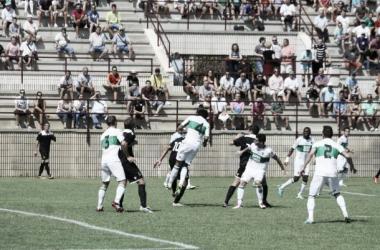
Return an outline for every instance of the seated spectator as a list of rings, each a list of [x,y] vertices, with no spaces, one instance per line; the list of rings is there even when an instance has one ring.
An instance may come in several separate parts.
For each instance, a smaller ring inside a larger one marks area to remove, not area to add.
[[[283,1],[281,0],[272,0],[271,3],[272,3],[272,7],[271,7],[274,14],[274,19],[277,20],[278,20],[278,16],[280,13],[281,7],[283,3]]]
[[[31,69],[35,69],[35,63],[37,59],[38,61],[37,50],[36,46],[34,42],[33,43],[30,35],[26,36],[26,40],[21,44],[20,49],[23,61],[26,63],[26,67],[31,67]],[[20,60],[19,65],[21,69],[21,66],[22,60]]]
[[[60,33],[58,33],[55,37],[55,41],[56,45],[55,48],[57,52],[58,58],[61,58],[61,53],[66,52],[69,56],[70,60],[74,59],[74,51],[73,47],[69,46],[68,43],[70,43],[70,39],[69,36],[66,31],[66,28],[62,28]]]
[[[20,57],[20,47],[15,37],[11,37],[11,42],[7,44],[5,52],[6,59],[6,63],[11,70],[15,69],[13,63],[16,63],[18,65],[18,69],[21,69],[20,64],[21,61],[19,55]]]
[[[342,23],[338,23],[338,24],[334,31],[334,43],[339,47],[340,47],[343,52],[345,51],[345,42],[349,37],[347,35],[347,30],[344,29],[342,25]]]
[[[361,99],[362,98],[361,93],[356,77],[356,71],[355,71],[351,73],[351,76],[347,77],[345,82],[347,87],[348,87],[349,93],[352,96],[356,95],[360,97],[358,98]]]
[[[207,7],[206,7],[204,2],[201,0],[194,0],[192,7],[192,11],[194,12],[195,18],[196,19],[202,19],[203,15],[206,13],[207,9]],[[199,9],[201,12],[201,13],[198,17],[197,13]],[[157,14],[158,16],[158,11]]]
[[[361,38],[362,34],[365,34],[365,38],[367,38],[369,42],[370,38],[371,40],[371,35],[370,30],[367,26],[366,28],[366,22],[363,20],[361,20],[359,26],[355,27],[350,34],[350,42],[352,39],[351,37],[354,35],[356,35],[356,38]]]
[[[2,11],[2,19],[3,35],[4,37],[8,37],[7,32],[9,28],[12,23],[13,17],[17,17],[16,16],[15,10],[11,8],[11,2],[6,0],[5,7]]]
[[[140,0],[138,3],[138,7],[142,9],[144,13],[148,13],[149,11],[149,14],[153,14],[154,7],[153,4],[155,2],[146,0]],[[147,17],[146,14],[143,16]]]
[[[379,118],[380,117],[376,116],[378,107],[377,103],[374,103],[372,99],[372,95],[368,93],[367,97],[367,101],[363,102],[361,106],[361,115],[357,122],[358,125],[361,122],[365,121],[367,125],[370,129],[370,131],[378,131],[379,122]]]
[[[76,39],[80,39],[79,33],[79,29],[81,29],[85,27],[87,23],[88,20],[85,12],[82,8],[82,5],[79,3],[76,4],[76,9],[72,11],[72,13],[73,21],[72,19],[73,26],[76,32]]]
[[[220,90],[222,94],[226,99],[228,95],[229,96],[230,96],[232,100],[233,90],[234,79],[230,76],[230,72],[227,71],[223,77],[221,77],[220,82]]]
[[[287,25],[291,25],[291,31],[293,31],[295,30],[296,22],[297,21],[295,16],[296,14],[296,10],[294,5],[289,3],[291,2],[289,0],[285,0],[285,3],[281,5],[280,11],[282,26],[284,31],[287,31]]]
[[[57,22],[57,18],[59,17],[63,17],[64,19],[64,27],[66,28],[68,27],[67,23],[68,9],[68,2],[67,2],[64,0],[54,0],[52,1],[53,9],[53,15],[54,27],[58,27]]]
[[[334,89],[332,88],[333,84],[332,82],[329,82],[327,86],[321,90],[319,95],[320,101],[320,111],[319,113],[322,118],[325,116],[325,111],[327,107],[327,111],[331,110],[333,102],[336,96],[336,93]]]
[[[174,71],[173,80],[174,86],[179,86],[183,84],[184,72],[184,62],[182,58],[180,56],[178,52],[175,52],[171,57],[172,66]]]
[[[281,120],[285,121],[285,124],[286,130],[291,130],[289,124],[289,116],[284,116],[283,114],[285,110],[285,104],[283,100],[282,95],[278,95],[277,97],[278,101],[271,104],[271,114],[272,112],[274,122],[277,130],[281,131],[280,125],[279,124],[279,120]]]
[[[135,69],[132,69],[128,76],[127,77],[126,82],[128,87],[131,87],[135,82],[138,87],[139,85],[139,80],[137,76],[137,73]]]
[[[245,107],[244,101],[241,100],[241,95],[238,93],[235,94],[235,99],[230,103],[231,121],[231,127],[234,131],[236,129],[235,120],[237,118],[243,118],[244,122],[244,128],[243,126],[244,131],[248,126],[247,125],[248,117],[244,115]],[[237,128],[241,129],[240,126]]]
[[[329,82],[329,77],[324,74],[324,72],[323,68],[320,68],[318,72],[318,74],[314,79],[315,86],[314,87],[318,92],[319,93],[322,89],[326,87]]]
[[[34,101],[34,109],[33,114],[39,122],[41,129],[43,129],[45,123],[44,122],[46,106],[46,100],[42,99],[42,92],[38,91],[36,95],[36,99]]]
[[[345,14],[348,12],[344,9],[342,9],[341,14],[337,16],[336,21],[337,27],[340,22],[342,25],[343,31],[347,32],[345,34],[347,38],[347,33],[348,35],[351,31],[350,24],[350,18]],[[350,42],[351,42],[351,40],[347,40]]]
[[[79,93],[78,95],[78,99],[74,101],[72,109],[72,111],[74,118],[74,126],[77,130],[79,127],[79,121],[80,117],[84,117],[83,122],[84,128],[87,128],[87,105],[87,101],[83,100],[83,94]]]
[[[318,115],[320,115],[319,102],[320,101],[318,92],[314,87],[314,83],[310,81],[309,88],[306,93],[306,100],[307,98],[306,104],[309,110],[309,116],[312,117],[312,111],[313,107],[316,107],[318,111]]]
[[[197,97],[199,93],[196,88],[196,85],[195,78],[191,69],[187,69],[186,73],[184,78],[183,87],[184,90],[187,95],[187,96],[186,100],[190,100],[190,94],[193,93],[197,100]]]
[[[27,21],[24,23],[23,28],[24,32],[28,34],[31,37],[32,41],[38,42],[41,38],[41,37],[37,35],[38,30],[38,26],[37,25],[33,20],[33,16],[29,14],[27,16]]]
[[[321,39],[325,42],[328,40],[329,36],[327,28],[328,24],[328,21],[323,10],[320,9],[319,11],[319,15],[316,17],[315,18],[313,23],[319,39]]]
[[[275,101],[277,101],[277,96],[281,95],[282,97],[284,93],[284,84],[282,76],[280,75],[280,71],[278,67],[277,67],[275,68],[274,69],[274,74],[269,78],[268,83],[268,95],[272,96],[272,100]],[[286,99],[283,101],[287,101]]]
[[[252,127],[255,123],[255,119],[262,120],[263,120],[263,129],[265,130],[269,129],[267,127],[266,106],[265,102],[264,104],[262,98],[258,98],[254,103],[252,106],[251,113],[252,117],[251,118],[251,125]]]
[[[118,93],[120,90],[122,78],[121,74],[120,73],[119,74],[116,66],[113,66],[112,68],[112,72],[109,73],[107,77],[107,82],[104,84],[102,84],[103,88],[104,88],[107,90],[111,90],[113,93],[113,104],[116,104],[118,99]]]
[[[285,79],[284,84],[284,94],[285,92],[287,102],[289,103],[291,94],[297,98],[300,106],[303,106],[303,104],[301,104],[301,94],[299,90],[298,80],[297,79],[293,71],[292,70],[289,74],[289,77]]]
[[[203,102],[205,102],[205,97],[208,95],[213,96],[212,88],[209,85],[209,83],[206,77],[203,77],[203,84],[199,89],[199,104],[202,105],[203,105]],[[217,92],[219,93],[218,90]]]
[[[333,110],[332,114],[333,116],[336,120],[338,128],[338,130],[340,129],[341,121],[342,119],[346,119],[348,118],[347,113],[348,115],[348,106],[346,101],[344,98],[344,94],[342,90],[339,93],[339,97],[335,97],[333,106]],[[350,127],[353,125],[349,124]]]
[[[314,60],[312,66],[313,71],[313,75],[319,74],[318,73],[320,68],[321,68],[325,69],[325,65],[326,61],[331,62],[331,59],[329,54],[327,48],[326,44],[324,43],[322,39],[318,39],[316,44],[313,46],[314,52]]]
[[[365,24],[366,22],[366,27],[368,27],[370,31],[372,37],[372,34],[375,34],[375,22],[373,20],[373,14],[374,13],[370,12],[367,17],[364,18]]]
[[[379,57],[377,49],[379,49],[374,45],[372,45],[370,49],[365,52],[365,58],[363,62],[364,65],[368,75],[370,75],[370,66],[372,65],[376,65],[376,69],[378,70],[380,69],[379,66],[380,65],[379,62],[378,57]]]
[[[120,13],[115,9],[117,8],[116,4],[112,4],[111,9],[111,11],[107,13],[106,19],[107,31],[109,32],[110,38],[111,39],[113,39],[114,33],[119,30],[122,25],[121,21],[121,17]]]
[[[101,92],[97,91],[94,93],[96,94],[89,98],[93,101],[91,101],[91,106],[92,110],[91,111],[91,115],[93,122],[95,128],[98,129],[102,129],[102,128],[98,119],[101,118],[103,118],[106,122],[108,115],[108,109],[106,101],[100,99],[100,93]]]
[[[147,108],[147,103],[143,100],[142,99],[141,94],[138,94],[132,102],[133,102],[132,111],[130,112],[134,115],[131,115],[136,119],[145,119],[145,121],[147,125],[147,129],[151,129],[148,113]],[[138,128],[140,127],[135,126]],[[136,85],[135,83],[134,86]]]
[[[338,16],[340,16],[342,12],[346,10],[344,4],[344,2],[339,0],[333,0],[333,6],[332,6],[333,8],[331,12],[331,18],[334,22],[336,21]]]
[[[342,89],[344,94],[344,98],[346,101],[350,101],[352,99],[351,96],[350,92],[349,91],[348,86],[345,85],[344,84]]]
[[[11,38],[14,37],[16,38],[18,42],[22,41],[22,34],[20,32],[20,26],[17,20],[17,17],[13,17],[12,22],[9,27],[9,35]]]
[[[20,128],[20,116],[26,116],[27,120],[27,126],[28,130],[31,129],[30,124],[30,119],[31,113],[29,109],[29,99],[26,97],[24,88],[19,91],[20,96],[16,98],[15,103],[15,109],[14,113],[16,120],[17,128]]]
[[[157,14],[156,15],[158,19],[161,16],[159,12],[160,12],[161,8],[163,10],[164,18],[167,18],[168,16],[169,9],[168,2],[167,0],[158,0],[155,2]]]
[[[350,126],[350,130],[353,130],[357,131],[357,123],[361,113],[361,103],[359,98],[357,95],[352,97],[351,101],[348,106],[349,112],[349,114],[348,118]]]
[[[237,74],[239,75],[244,72],[246,74],[247,78],[251,78],[252,74],[252,66],[249,62],[249,60],[247,56],[243,56],[243,58],[240,62],[237,68]]]
[[[369,8],[366,7],[366,2],[364,1],[360,1],[360,5],[356,10],[355,12],[356,20],[354,20],[354,26],[355,24],[357,25],[366,18],[369,12]]]
[[[73,78],[71,75],[71,71],[69,71],[69,70],[65,72],[65,76],[62,77],[58,86],[60,94],[60,98],[61,100],[64,93],[65,91],[67,95],[67,92],[71,93],[70,94],[71,100],[73,100],[73,82],[74,84]]]
[[[349,49],[344,52],[343,57],[345,64],[345,66],[346,70],[351,71],[351,67],[354,67],[354,70],[359,70],[362,66],[361,60],[361,56],[360,54],[355,47],[351,44],[349,44]]]
[[[259,73],[256,78],[252,81],[251,86],[251,91],[253,94],[253,100],[256,101],[259,95],[261,98],[265,98],[266,90],[266,82],[264,78],[262,73]]]
[[[238,68],[239,61],[241,61],[242,57],[238,44],[234,43],[232,45],[230,53],[228,57],[228,62],[227,60],[229,71],[230,73],[234,73],[238,71],[237,66]]]
[[[154,89],[156,90],[157,96],[161,96],[163,93],[165,96],[165,105],[170,105],[172,104],[168,101],[169,99],[169,95],[168,88],[162,75],[160,72],[160,68],[156,68],[155,71],[155,73],[151,75],[150,80]]]
[[[263,16],[265,20],[269,20],[267,19],[273,15],[272,10],[272,1],[270,0],[260,0],[261,12],[262,14],[263,12]]]
[[[241,98],[245,98],[247,96],[250,103],[251,103],[252,99],[251,98],[251,88],[249,80],[246,77],[245,73],[241,73],[240,76],[235,82],[234,89],[235,87],[235,94],[240,94],[239,95],[239,101],[241,96]],[[235,96],[236,99],[236,95]]]
[[[24,13],[27,15],[29,15],[28,10],[28,5],[30,8],[30,14],[33,15],[34,11],[34,0],[25,0],[24,3]],[[21,1],[20,3],[22,3]]]
[[[94,88],[92,83],[92,79],[90,75],[88,73],[88,69],[89,68],[85,67],[82,69],[82,73],[78,75],[78,77],[76,87],[77,92],[81,93],[79,94],[84,94],[84,92],[87,92],[91,94],[91,96],[94,95]]]
[[[103,33],[101,33],[101,27],[97,26],[96,28],[96,32],[92,33],[91,34],[89,38],[90,44],[90,49],[89,51],[94,61],[104,61],[103,57],[105,57],[108,52],[107,48],[105,46],[106,39]],[[97,51],[98,51],[101,53],[97,60],[96,58],[95,60],[95,54],[93,54]]]
[[[362,57],[366,56],[365,55],[366,50],[367,51],[369,47],[369,43],[368,38],[365,38],[365,33],[361,34],[361,37],[358,37],[356,41],[356,47],[359,52],[361,56]]]
[[[230,20],[231,18],[234,20],[240,20],[241,18],[240,14],[241,14],[245,5],[245,1],[243,1],[237,0],[239,1],[235,1],[224,3],[221,1],[217,3],[222,8],[220,11],[222,15],[223,13],[222,19],[226,18],[225,17]],[[236,15],[238,16],[236,19]]]
[[[300,66],[302,74],[302,83],[303,83],[302,87],[305,87],[305,75],[307,75],[308,81],[306,82],[310,82],[310,74],[312,74],[312,63],[314,59],[314,57],[310,47],[307,47],[305,51],[301,54],[300,62]]]
[[[227,127],[227,122],[230,118],[228,114],[227,113],[227,106],[226,99],[223,97],[222,96],[220,91],[216,91],[216,96],[211,99],[211,103],[213,112],[213,122],[214,120],[216,124],[217,119],[222,126],[223,126],[222,130],[227,130],[226,125]],[[215,128],[216,130],[216,125]]]
[[[182,18],[187,17],[185,16],[189,14],[189,11],[187,7],[187,3],[185,1],[181,0],[174,0],[173,7],[174,5],[174,9],[178,10],[180,13],[180,18]]]
[[[377,36],[373,39],[371,41],[369,45],[371,47],[372,45],[376,45],[377,48],[380,48],[380,35],[375,35]]]
[[[212,91],[217,91],[219,88],[218,84],[217,79],[214,74],[212,70],[209,70],[207,76],[206,76],[209,83],[209,86],[214,90]]]
[[[98,10],[97,12],[96,7],[95,5],[91,5],[91,10],[87,12],[87,27],[89,30],[90,35],[91,33],[95,32],[97,27],[100,26],[99,15]],[[105,27],[101,27],[101,32],[103,32],[104,28]]]
[[[254,5],[253,2],[250,0],[248,0],[246,5],[243,7],[242,14],[242,20],[247,23],[252,23],[252,30],[255,30],[256,28],[256,19],[259,17],[260,13],[260,9],[256,1],[255,1]]]
[[[289,41],[288,39],[284,39],[283,42],[283,47],[281,51],[281,73],[284,74],[289,74],[289,72],[293,71],[293,63],[295,52],[294,48],[290,45],[289,46]]]
[[[145,85],[141,90],[142,98],[144,100],[148,103],[149,103],[152,108],[153,105],[158,99],[156,92],[156,90],[151,86],[151,82],[150,80],[146,80]]]
[[[134,104],[134,100],[135,102],[138,98],[139,95],[141,100],[141,93],[139,88],[136,82],[135,82],[128,88],[127,93],[125,99],[127,99],[127,106],[126,104],[127,114],[128,114],[132,111],[131,109],[131,105]]]
[[[5,55],[5,51],[4,47],[0,44],[0,69],[1,69],[7,70],[8,68],[7,69],[7,64]]]
[[[50,27],[53,27],[53,11],[52,1],[48,0],[39,0],[39,12],[38,16],[39,22],[39,27],[42,27],[42,17],[44,16],[49,17],[50,25]]]
[[[57,113],[58,117],[63,120],[63,129],[66,129],[67,127],[67,120],[71,119],[72,123],[71,124],[71,128],[74,128],[74,121],[72,115],[72,103],[68,98],[68,94],[66,93],[63,97],[63,99],[58,102]]]
[[[128,53],[128,57],[131,58],[132,58],[133,54],[133,47],[131,42],[129,38],[125,33],[125,28],[121,26],[118,32],[114,37],[112,41],[111,53],[114,53],[114,48],[116,48],[116,51],[119,57],[119,58],[123,58],[121,56],[123,52]]]
[[[360,6],[360,2],[363,2],[360,0],[352,0],[351,3],[351,11],[352,13],[356,13],[356,11]]]

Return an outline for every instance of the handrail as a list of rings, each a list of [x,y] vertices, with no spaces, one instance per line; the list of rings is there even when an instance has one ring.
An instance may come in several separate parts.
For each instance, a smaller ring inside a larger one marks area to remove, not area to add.
[[[308,32],[309,37],[311,37],[312,42],[316,43],[316,40],[314,38],[314,32],[315,26],[312,20],[311,20],[309,15],[304,8],[302,3],[300,4],[300,14],[299,19],[303,21],[304,26]],[[306,16],[310,23],[311,27],[311,32],[310,30],[303,18],[302,15],[303,14]],[[304,12],[302,14],[301,12],[302,10]],[[317,0],[318,4],[320,3]],[[299,25],[300,27],[300,22]],[[303,1],[299,1],[301,2]]]

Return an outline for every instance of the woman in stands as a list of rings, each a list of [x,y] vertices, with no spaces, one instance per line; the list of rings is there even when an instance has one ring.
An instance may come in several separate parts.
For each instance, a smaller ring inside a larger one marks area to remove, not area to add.
[[[235,76],[233,73],[237,72],[237,67],[239,63],[240,60],[242,60],[242,55],[241,55],[239,47],[237,43],[233,43],[235,44],[232,44],[231,50],[229,54],[228,61],[229,67],[229,71],[231,74],[232,72],[233,77],[236,78],[236,74]]]
[[[349,115],[348,117],[350,125],[351,123],[350,130],[354,130],[357,131],[357,121],[360,116],[361,110],[361,105],[360,100],[358,95],[353,95],[349,104]]]
[[[219,89],[217,81],[217,77],[216,79],[215,75],[212,70],[209,70],[207,76],[206,76],[209,83],[209,86],[214,90],[212,91],[217,91]]]
[[[68,100],[68,94],[66,93],[63,98],[63,99],[59,101],[57,109],[57,114],[63,121],[63,128],[66,129],[67,127],[67,120],[70,119],[71,119],[72,122],[71,127],[72,129],[74,126],[74,121],[72,118],[72,104],[70,100]]]
[[[46,100],[42,99],[42,92],[38,91],[36,95],[36,97],[34,101],[34,109],[33,114],[36,118],[40,124],[42,130],[44,127],[44,123],[46,104]]]

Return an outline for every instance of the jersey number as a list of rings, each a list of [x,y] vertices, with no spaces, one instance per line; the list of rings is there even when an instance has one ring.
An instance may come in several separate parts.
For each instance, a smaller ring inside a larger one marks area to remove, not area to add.
[[[175,142],[175,144],[172,150],[173,151],[177,152],[181,144],[181,142]]]
[[[324,154],[324,158],[329,158],[330,160],[331,156],[327,154],[332,152],[332,147],[329,145],[325,144],[326,150],[325,148]]]
[[[105,149],[108,149],[109,147],[109,135],[105,136],[105,145],[106,143]]]
[[[203,124],[204,123],[200,124],[194,128],[194,129],[200,133],[201,134],[203,134],[202,130]]]

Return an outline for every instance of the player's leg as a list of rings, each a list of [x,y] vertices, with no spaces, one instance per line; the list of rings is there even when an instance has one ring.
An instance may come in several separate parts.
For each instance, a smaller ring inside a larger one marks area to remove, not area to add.
[[[183,206],[180,202],[180,201],[184,194],[186,190],[186,188],[188,185],[189,176],[189,172],[188,171],[188,176],[187,174],[184,184],[183,182],[183,187],[185,187],[181,189],[180,193],[176,196],[174,201],[173,206]]]
[[[310,165],[308,164],[306,167],[304,175],[302,177],[302,182],[300,187],[299,192],[297,195],[297,198],[302,199],[304,199],[302,195],[302,193],[304,190],[306,188],[309,176]],[[302,166],[301,164],[300,166]]]
[[[265,174],[262,181],[263,191],[263,201],[264,205],[268,208],[271,208],[272,206],[272,205],[268,203],[267,199],[268,193],[268,188],[269,190],[267,183],[266,176]]]
[[[185,160],[188,153],[191,149],[186,143],[182,143],[179,148],[177,154],[176,158],[176,162],[171,172],[171,174],[169,182],[168,187],[171,188],[172,184],[177,177],[180,169],[182,165]]]
[[[195,189],[196,187],[197,186],[192,186],[191,184],[190,177],[187,181],[187,187],[185,188],[190,189]]]
[[[279,196],[282,197],[283,197],[283,193],[285,188],[288,186],[292,185],[294,183],[299,181],[300,177],[299,173],[302,166],[296,160],[294,166],[294,174],[293,178],[290,179],[281,185],[279,187]]]
[[[327,179],[331,190],[333,190],[332,194],[333,194],[336,199],[337,203],[339,206],[343,214],[346,223],[350,223],[351,222],[347,211],[345,201],[343,197],[340,193],[340,190],[338,177],[331,177]]]
[[[49,161],[48,157],[43,161],[45,162],[44,166],[45,164],[45,169],[49,177],[49,179],[54,179],[54,178],[51,174],[50,170]]]
[[[171,173],[172,172],[168,172],[168,174],[166,176],[164,183],[164,187],[167,188],[168,188],[168,184],[170,179]]]
[[[188,168],[191,163],[195,157],[200,147],[192,145],[188,147],[188,150],[185,157],[185,163],[182,164],[181,172],[180,175],[180,179],[176,193],[176,195],[178,195],[183,187],[185,181],[188,174]],[[177,159],[178,157],[179,151],[177,154]]]
[[[380,175],[380,167],[377,173],[374,177],[374,180],[375,184],[378,184],[378,179]]]
[[[40,179],[43,172],[45,165],[44,159],[43,161],[42,159],[39,170],[38,176]]]
[[[108,187],[110,179],[111,173],[108,168],[108,166],[104,163],[103,162],[101,166],[102,170],[102,185],[99,190],[98,193],[98,202],[97,209],[95,209],[99,212],[103,211],[103,203],[106,191]]]
[[[346,186],[344,183],[344,181],[347,176],[348,169],[347,166],[345,166],[343,168],[343,172],[341,174],[341,180],[339,181],[339,185],[342,186]],[[346,165],[348,163],[344,164]]]
[[[147,200],[146,187],[144,178],[142,178],[137,181],[138,187],[138,192],[140,199],[141,206],[140,207],[140,211],[143,212],[149,213],[153,213],[154,212],[150,210],[149,206],[147,206]]]
[[[232,184],[229,188],[224,202],[223,201],[222,207],[227,207],[229,201],[233,195],[240,182],[240,179],[243,174],[245,170],[245,166],[240,166],[235,176],[235,178]]]
[[[307,204],[308,214],[308,218],[305,222],[305,224],[310,224],[314,222],[314,217],[315,201],[315,197],[318,195],[320,188],[324,183],[324,177],[320,176],[314,176],[310,185],[309,195]]]
[[[253,187],[256,188],[257,198],[258,196],[259,205],[261,209],[265,209],[266,207],[264,203],[263,202],[263,192],[262,181],[264,177],[265,173],[264,171],[256,171],[255,176],[254,174],[254,179],[255,179]]]
[[[108,167],[111,172],[115,177],[118,183],[118,188],[117,186],[115,198],[111,205],[115,208],[116,212],[122,212],[122,209],[119,204],[122,197],[125,191],[126,185],[126,179],[125,175],[124,170],[120,161],[114,161],[116,162],[107,163]]]
[[[242,208],[243,206],[244,191],[245,187],[249,181],[253,178],[253,175],[249,169],[246,169],[242,176],[238,187],[237,195],[238,205],[232,208],[235,209]]]

